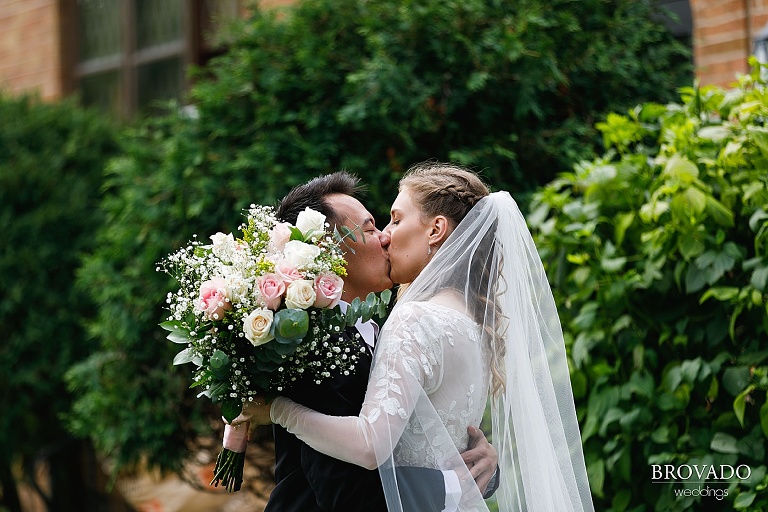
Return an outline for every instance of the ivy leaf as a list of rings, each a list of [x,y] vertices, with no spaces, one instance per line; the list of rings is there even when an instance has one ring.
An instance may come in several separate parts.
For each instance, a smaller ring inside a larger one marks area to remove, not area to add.
[[[739,288],[735,287],[714,287],[707,290],[700,298],[699,303],[702,304],[711,297],[713,297],[717,300],[723,302],[728,301],[738,296],[739,292]]]
[[[736,396],[748,386],[750,378],[749,368],[745,366],[741,366],[737,367],[730,367],[725,370],[723,374],[722,381],[723,386],[732,396]]]
[[[594,495],[601,498],[603,497],[603,490],[605,478],[605,463],[602,459],[587,464],[587,475],[591,490]]]
[[[744,427],[744,416],[746,404],[746,397],[753,391],[755,387],[754,385],[750,385],[735,398],[733,404],[733,409],[736,416],[741,426]]]
[[[742,492],[737,495],[734,501],[734,509],[742,509],[751,506],[756,496],[755,492]]]
[[[716,432],[713,437],[710,444],[710,448],[718,453],[733,454],[738,454],[737,442],[736,438],[728,434],[721,432]]]

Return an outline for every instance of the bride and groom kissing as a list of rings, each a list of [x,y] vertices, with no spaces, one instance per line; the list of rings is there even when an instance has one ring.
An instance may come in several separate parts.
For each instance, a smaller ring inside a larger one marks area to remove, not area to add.
[[[412,167],[400,181],[399,193],[391,208],[391,222],[380,232],[373,217],[357,198],[360,191],[358,179],[344,171],[322,176],[291,190],[279,204],[277,218],[292,223],[308,207],[325,215],[329,224],[362,231],[362,235],[347,241],[347,270],[342,297],[345,302],[400,285],[396,304],[382,328],[370,322],[348,329],[345,335],[367,347],[370,357],[361,359],[355,372],[335,375],[321,383],[303,382],[266,405],[249,404],[231,425],[274,423],[276,484],[265,511],[323,511],[327,510],[418,511],[488,510],[484,499],[496,492],[500,510],[560,511],[592,509],[561,332],[549,285],[522,215],[508,192],[492,193],[476,174],[457,165],[429,162]],[[493,448],[478,428],[490,397]]]

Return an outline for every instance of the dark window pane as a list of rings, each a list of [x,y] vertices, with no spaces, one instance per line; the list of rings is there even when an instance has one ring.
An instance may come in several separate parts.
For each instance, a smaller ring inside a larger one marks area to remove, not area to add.
[[[152,103],[158,100],[179,99],[183,85],[183,63],[181,58],[172,58],[147,64],[139,67],[137,71],[138,99],[138,108],[146,112],[148,107],[152,107]]]
[[[182,0],[136,0],[136,45],[138,50],[183,39],[183,20],[184,6]]]
[[[84,77],[80,81],[80,87],[82,103],[88,106],[96,106],[106,111],[111,111],[116,113],[121,111],[120,77],[117,71],[103,73]]]
[[[120,20],[120,0],[78,0],[78,13],[80,28],[79,35],[80,62],[99,57],[117,54],[120,52],[121,27]]]

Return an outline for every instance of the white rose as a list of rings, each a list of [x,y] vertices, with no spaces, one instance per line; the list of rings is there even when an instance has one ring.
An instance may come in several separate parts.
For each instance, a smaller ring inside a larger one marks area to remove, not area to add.
[[[266,343],[275,338],[270,332],[271,326],[273,322],[274,316],[273,312],[268,309],[260,309],[253,310],[244,320],[244,325],[243,330],[246,338],[251,342],[253,346],[258,346]]]
[[[300,212],[297,218],[296,226],[302,233],[307,240],[314,235],[317,236],[321,236],[325,230],[325,224],[326,216],[317,211],[307,207],[303,212]]]
[[[227,246],[234,245],[234,238],[231,233],[227,234],[222,233],[218,232],[215,234],[210,236],[214,246],[223,245]]]
[[[310,280],[297,280],[290,283],[286,291],[285,302],[287,308],[294,309],[306,309],[313,305],[316,298],[316,294],[314,290],[314,281]]]
[[[285,259],[295,267],[299,268],[303,268],[313,263],[318,256],[320,255],[321,251],[319,247],[296,240],[291,240],[285,246],[284,253]]]

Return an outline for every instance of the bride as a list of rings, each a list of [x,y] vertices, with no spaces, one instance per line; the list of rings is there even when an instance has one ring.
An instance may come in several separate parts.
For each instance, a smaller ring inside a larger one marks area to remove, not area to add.
[[[391,223],[383,230],[391,236],[389,249],[392,281],[402,283],[398,299],[379,336],[364,405],[358,417],[326,416],[279,396],[260,411],[251,406],[236,422],[268,417],[320,452],[369,468],[379,468],[389,511],[402,511],[411,500],[404,493],[419,493],[418,482],[405,481],[410,473],[397,469],[406,466],[452,469],[460,476],[461,496],[450,508],[464,511],[488,509],[459,453],[467,449],[467,426],[480,424],[490,398],[492,443],[498,452],[500,485],[496,494],[500,511],[593,511],[570,383],[561,328],[546,275],[524,219],[512,197],[506,192],[491,193],[475,174],[456,165],[430,162],[412,167],[402,179],[391,212]]]

